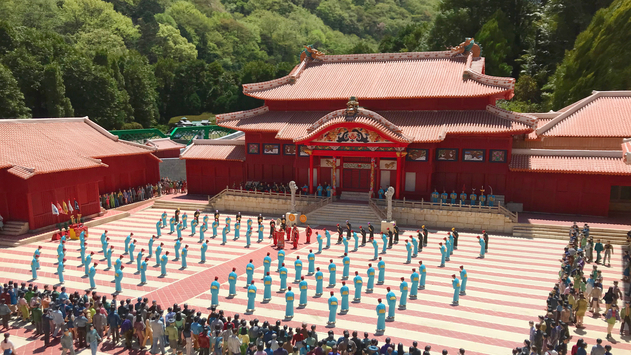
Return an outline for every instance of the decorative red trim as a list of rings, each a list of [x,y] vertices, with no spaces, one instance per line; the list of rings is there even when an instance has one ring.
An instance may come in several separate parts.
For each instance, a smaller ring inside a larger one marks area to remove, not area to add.
[[[531,115],[509,111],[502,109],[492,105],[487,105],[486,109],[488,112],[508,120],[521,123],[526,125],[532,129],[536,129],[538,119]]]
[[[242,119],[253,117],[264,113],[269,111],[269,108],[266,106],[263,106],[249,110],[216,115],[216,122],[218,123],[227,121],[231,120]]]

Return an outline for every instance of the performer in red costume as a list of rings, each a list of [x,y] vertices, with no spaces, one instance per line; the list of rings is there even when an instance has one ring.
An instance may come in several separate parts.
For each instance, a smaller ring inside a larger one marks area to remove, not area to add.
[[[310,243],[310,239],[312,234],[312,230],[309,225],[307,225],[306,232],[306,243],[308,244]]]
[[[299,232],[296,224],[295,226],[294,224],[292,234],[293,244],[293,248],[297,250],[299,238]]]

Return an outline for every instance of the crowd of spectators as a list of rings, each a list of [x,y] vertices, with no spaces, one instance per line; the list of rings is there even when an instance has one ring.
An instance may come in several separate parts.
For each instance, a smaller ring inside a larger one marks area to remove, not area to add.
[[[121,345],[126,349],[148,350],[153,354],[165,354],[168,350],[174,354],[229,355],[432,355],[431,346],[419,347],[416,341],[406,348],[402,343],[394,344],[388,337],[383,344],[366,333],[344,331],[341,337],[336,337],[331,329],[325,338],[319,338],[316,325],[302,324],[301,328],[292,329],[278,321],[272,324],[254,319],[247,321],[238,314],[226,316],[223,311],[213,307],[208,315],[184,305],[175,304],[165,310],[155,301],[151,302],[146,298],[119,300],[115,294],[109,298],[94,291],[86,290],[84,294],[66,292],[66,288],[45,285],[43,290],[31,284],[10,282],[0,287],[0,313],[3,328],[33,326],[34,330],[32,337],[42,342],[45,347],[55,345],[58,340],[64,354],[87,348],[94,354],[99,350],[106,351]],[[7,336],[5,355],[11,355],[15,348]],[[459,354],[465,354],[465,349],[460,349]],[[447,350],[442,350],[441,354],[448,354]]]
[[[101,206],[105,209],[110,209],[133,203],[150,199],[154,197],[158,197],[164,194],[185,193],[186,191],[186,181],[182,180],[174,181],[167,178],[162,178],[156,185],[149,184],[133,188],[122,190],[119,189],[118,192],[114,192],[103,194],[99,197]]]
[[[570,326],[580,329],[585,328],[584,319],[586,312],[591,312],[594,318],[604,317],[607,327],[606,339],[613,341],[612,332],[617,322],[621,321],[619,333],[623,336],[626,324],[631,328],[631,311],[628,292],[626,302],[624,293],[616,279],[603,296],[603,272],[598,269],[599,265],[610,266],[610,258],[614,248],[608,241],[603,245],[600,240],[594,241],[587,224],[580,229],[575,223],[569,230],[569,242],[562,255],[558,281],[549,294],[546,303],[546,314],[539,316],[538,322],[530,321],[530,338],[524,341],[524,347],[514,349],[513,354],[538,355],[586,355],[591,345],[590,355],[611,355],[612,346],[608,344],[603,346],[602,338],[597,339],[595,344],[589,344],[582,338],[577,340],[576,344],[570,345],[571,337]],[[629,251],[625,250],[624,260],[628,267]],[[591,270],[586,269],[586,264],[592,264]],[[618,306],[622,303],[622,309]]]

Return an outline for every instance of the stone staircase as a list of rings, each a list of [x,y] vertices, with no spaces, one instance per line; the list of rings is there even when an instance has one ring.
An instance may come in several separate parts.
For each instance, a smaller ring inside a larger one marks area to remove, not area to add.
[[[162,200],[158,199],[160,200],[156,200],[152,206],[152,208],[161,209],[167,211],[167,213],[170,213],[177,208],[184,210],[192,210],[194,211],[198,209],[202,212],[207,211],[205,212],[210,212],[210,206],[206,203],[200,203],[184,202],[169,200]]]
[[[335,226],[339,224],[344,227],[347,219],[350,222],[354,230],[362,225],[366,230],[369,221],[378,231],[381,224],[381,220],[367,203],[339,202],[333,202],[307,214],[307,223],[311,225]]]
[[[513,236],[517,237],[534,238],[559,239],[568,240],[569,236],[569,229],[570,225],[558,225],[538,224],[516,223],[513,227]],[[618,229],[590,228],[590,236],[594,238],[594,240],[601,239],[602,242],[611,241],[612,244],[626,244],[626,231]]]
[[[367,202],[369,200],[369,196],[368,192],[357,192],[343,191],[340,196],[340,200],[351,201],[363,201]]]
[[[27,233],[29,230],[29,223],[22,221],[8,221],[4,223],[3,231],[0,231],[0,235],[4,235],[13,236],[21,235]]]

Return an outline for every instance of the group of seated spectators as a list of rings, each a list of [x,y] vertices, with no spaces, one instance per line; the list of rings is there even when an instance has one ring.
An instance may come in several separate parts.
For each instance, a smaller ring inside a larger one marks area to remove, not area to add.
[[[586,224],[581,231],[575,223],[570,230],[569,242],[561,257],[561,267],[558,275],[559,279],[549,294],[546,304],[546,314],[539,316],[539,322],[530,321],[530,338],[524,341],[524,347],[514,349],[513,354],[536,355],[567,355],[587,355],[588,346],[592,345],[590,354],[594,355],[611,354],[611,345],[602,345],[602,339],[597,339],[596,344],[589,344],[581,338],[569,349],[571,338],[569,327],[573,325],[578,329],[585,328],[583,320],[587,311],[591,312],[593,317],[604,317],[608,326],[607,339],[612,340],[612,331],[617,321],[622,321],[620,329],[620,335],[624,335],[625,323],[631,328],[631,310],[628,299],[625,303],[625,295],[618,285],[618,281],[613,281],[613,284],[603,296],[603,279],[601,270],[598,270],[598,264],[605,264],[605,258],[601,259],[601,251],[614,250],[610,243],[606,246],[597,247],[599,240],[595,243],[589,234],[589,228]],[[585,270],[586,263],[593,263],[591,270]],[[604,301],[604,310],[600,307]],[[622,311],[618,306],[622,302]],[[592,258],[595,250],[596,258]],[[628,259],[628,249],[625,253]]]
[[[122,190],[119,189],[118,192],[113,192],[100,195],[100,205],[105,209],[110,209],[133,203],[150,199],[154,197],[158,197],[164,194],[183,193],[186,191],[186,181],[173,181],[167,178],[162,178],[156,185],[149,184],[133,188]]]
[[[164,310],[155,300],[150,303],[147,298],[119,300],[115,294],[108,298],[88,289],[82,296],[79,292],[67,293],[65,288],[44,286],[43,290],[31,284],[10,282],[0,287],[0,315],[4,330],[32,325],[35,329],[32,335],[33,341],[42,341],[44,348],[55,344],[58,339],[64,354],[87,348],[95,355],[101,346],[102,351],[113,349],[120,343],[127,349],[149,350],[153,354],[165,354],[168,347],[174,354],[229,355],[431,355],[431,346],[419,347],[416,341],[406,348],[402,343],[394,344],[388,337],[383,344],[363,332],[363,338],[356,332],[345,331],[337,338],[331,329],[325,338],[319,338],[316,325],[302,324],[301,328],[292,329],[278,321],[274,323],[261,322],[257,319],[245,320],[238,313],[227,317],[223,311],[212,307],[209,315],[177,303]],[[5,336],[5,355],[11,354],[16,350],[9,338]],[[465,354],[465,349],[460,349],[459,354]],[[442,350],[441,354],[448,354],[447,350]]]
[[[239,189],[249,191],[270,192],[281,193],[285,193],[290,194],[291,192],[289,184],[278,183],[274,182],[275,183],[270,183],[251,181],[247,181],[249,182],[237,184],[235,182],[232,186],[233,189]]]

